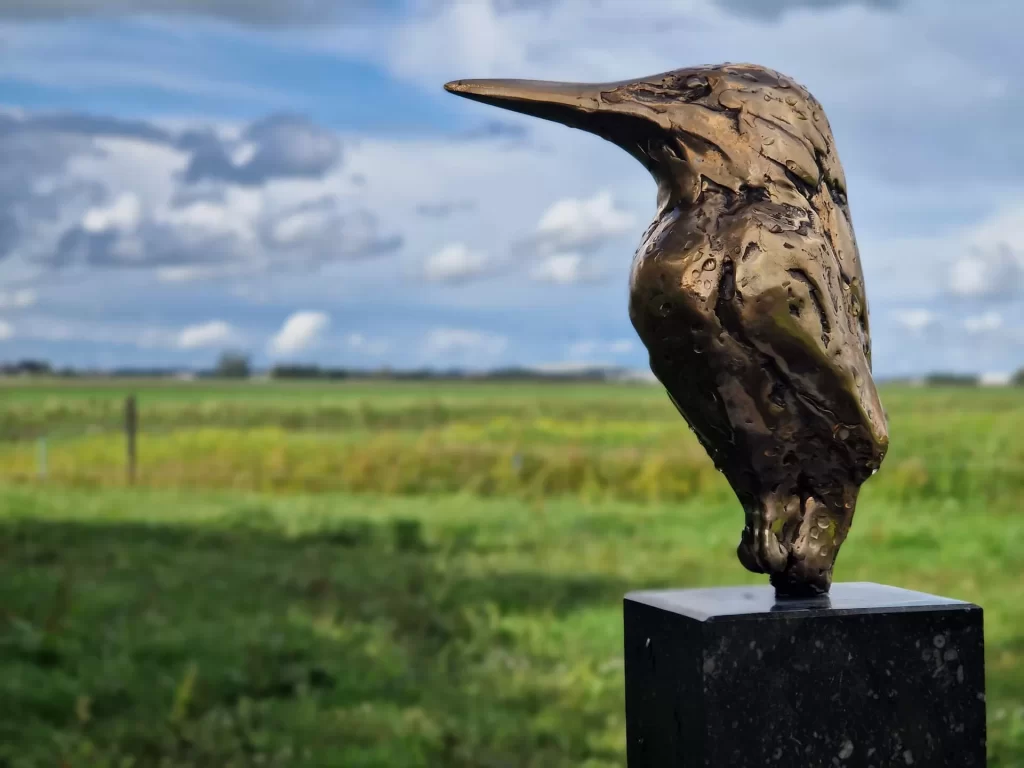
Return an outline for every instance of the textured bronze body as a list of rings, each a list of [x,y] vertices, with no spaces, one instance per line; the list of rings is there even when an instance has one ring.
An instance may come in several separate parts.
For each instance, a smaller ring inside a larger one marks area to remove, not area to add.
[[[835,558],[849,531],[860,485],[878,469],[888,444],[886,419],[871,376],[869,324],[863,276],[847,203],[845,179],[822,107],[805,89],[781,74],[752,64],[680,69],[634,81],[587,85],[505,80],[458,81],[445,86],[452,93],[594,132],[624,148],[648,167],[658,184],[658,212],[635,255],[631,275],[629,310],[633,325],[649,351],[651,368],[743,504],[746,520],[737,554],[746,569],[770,574],[780,596],[827,592]]]

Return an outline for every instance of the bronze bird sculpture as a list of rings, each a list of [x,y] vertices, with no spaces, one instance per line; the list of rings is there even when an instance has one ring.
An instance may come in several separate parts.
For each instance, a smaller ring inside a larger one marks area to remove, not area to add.
[[[586,130],[619,145],[646,166],[658,184],[657,213],[633,259],[629,295],[629,317],[648,351],[652,370],[742,503],[746,517],[737,556],[749,571],[768,573],[779,597],[824,594],[830,587],[835,558],[849,531],[860,485],[879,468],[888,444],[886,418],[871,375],[871,350],[864,280],[847,201],[846,184],[829,124],[820,104],[808,91],[781,73],[748,63],[681,69],[635,80],[594,85],[512,80],[464,80],[446,84],[446,90],[468,98]]]

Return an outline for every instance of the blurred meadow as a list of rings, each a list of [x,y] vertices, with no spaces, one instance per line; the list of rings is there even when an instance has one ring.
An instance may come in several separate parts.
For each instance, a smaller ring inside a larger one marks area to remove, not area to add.
[[[0,383],[0,766],[474,766],[623,766],[624,747],[621,597],[630,589],[764,582],[741,568],[733,554],[743,519],[737,501],[658,387],[635,384],[423,382],[62,382]],[[866,484],[854,526],[837,564],[837,581],[877,581],[977,602],[985,608],[990,767],[1024,766],[1024,518],[1024,387],[883,387],[893,444],[880,473]],[[123,397],[136,394],[140,424],[134,487],[127,486]]]

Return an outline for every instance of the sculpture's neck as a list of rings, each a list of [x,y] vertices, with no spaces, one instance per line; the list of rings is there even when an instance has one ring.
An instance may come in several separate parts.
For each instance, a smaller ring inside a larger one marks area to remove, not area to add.
[[[699,228],[711,232],[721,216],[734,212],[738,202],[735,194],[710,182],[698,180],[698,188],[694,195],[681,188],[679,178],[665,180],[659,179],[658,210],[656,220],[663,220],[667,218],[689,220]]]

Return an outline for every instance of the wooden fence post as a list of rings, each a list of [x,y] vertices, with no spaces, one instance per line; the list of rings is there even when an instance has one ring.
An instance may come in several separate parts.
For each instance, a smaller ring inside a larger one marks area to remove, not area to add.
[[[47,439],[44,435],[37,439],[37,475],[40,480],[46,480],[48,473]]]
[[[127,481],[129,485],[134,485],[136,479],[137,439],[138,418],[137,413],[136,399],[134,395],[129,395],[125,401],[125,424],[127,471]]]

